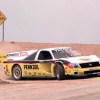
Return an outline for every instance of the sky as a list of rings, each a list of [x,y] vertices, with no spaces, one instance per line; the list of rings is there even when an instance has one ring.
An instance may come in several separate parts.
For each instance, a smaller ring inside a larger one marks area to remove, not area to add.
[[[100,44],[100,0],[0,0],[0,9],[7,18],[8,19],[4,22],[5,28],[5,41],[25,42],[50,43],[73,43],[92,44]],[[0,41],[2,41],[2,24],[0,27]]]

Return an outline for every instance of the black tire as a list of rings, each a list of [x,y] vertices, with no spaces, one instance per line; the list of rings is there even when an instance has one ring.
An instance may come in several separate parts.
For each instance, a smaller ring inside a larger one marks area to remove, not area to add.
[[[65,74],[64,69],[62,65],[58,64],[56,67],[56,78],[59,80],[64,80],[65,78]]]
[[[13,69],[12,70],[12,77],[16,80],[21,80],[22,78],[22,71],[19,65],[14,65]]]

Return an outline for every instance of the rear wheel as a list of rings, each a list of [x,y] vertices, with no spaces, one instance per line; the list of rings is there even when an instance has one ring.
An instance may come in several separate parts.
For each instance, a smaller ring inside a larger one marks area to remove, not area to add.
[[[65,74],[63,66],[62,67],[59,63],[56,67],[56,78],[59,80],[64,80],[65,78]]]
[[[13,68],[12,73],[13,78],[16,80],[20,80],[22,77],[22,71],[19,65],[15,65]]]

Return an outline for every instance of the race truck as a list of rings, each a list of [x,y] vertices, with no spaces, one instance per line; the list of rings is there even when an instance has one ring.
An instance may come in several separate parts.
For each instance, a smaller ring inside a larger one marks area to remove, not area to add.
[[[56,47],[54,48],[49,48],[37,50],[33,51],[33,53],[23,59],[19,60],[9,60],[9,59],[6,61],[4,63],[5,74],[11,76],[16,80],[19,80],[23,78],[24,77],[53,77],[59,79],[57,80],[61,80],[65,79],[65,76],[80,76],[89,75],[100,74],[100,60],[97,56],[93,55],[86,56],[82,56],[75,50],[69,47]]]

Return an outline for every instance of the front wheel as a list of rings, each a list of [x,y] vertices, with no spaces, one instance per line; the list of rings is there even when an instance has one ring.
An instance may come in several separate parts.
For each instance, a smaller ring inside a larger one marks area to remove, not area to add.
[[[59,80],[64,80],[65,78],[65,74],[63,66],[62,66],[58,64],[56,67],[56,78]]]
[[[20,80],[22,77],[22,71],[19,65],[15,65],[12,70],[12,77],[16,80]]]

